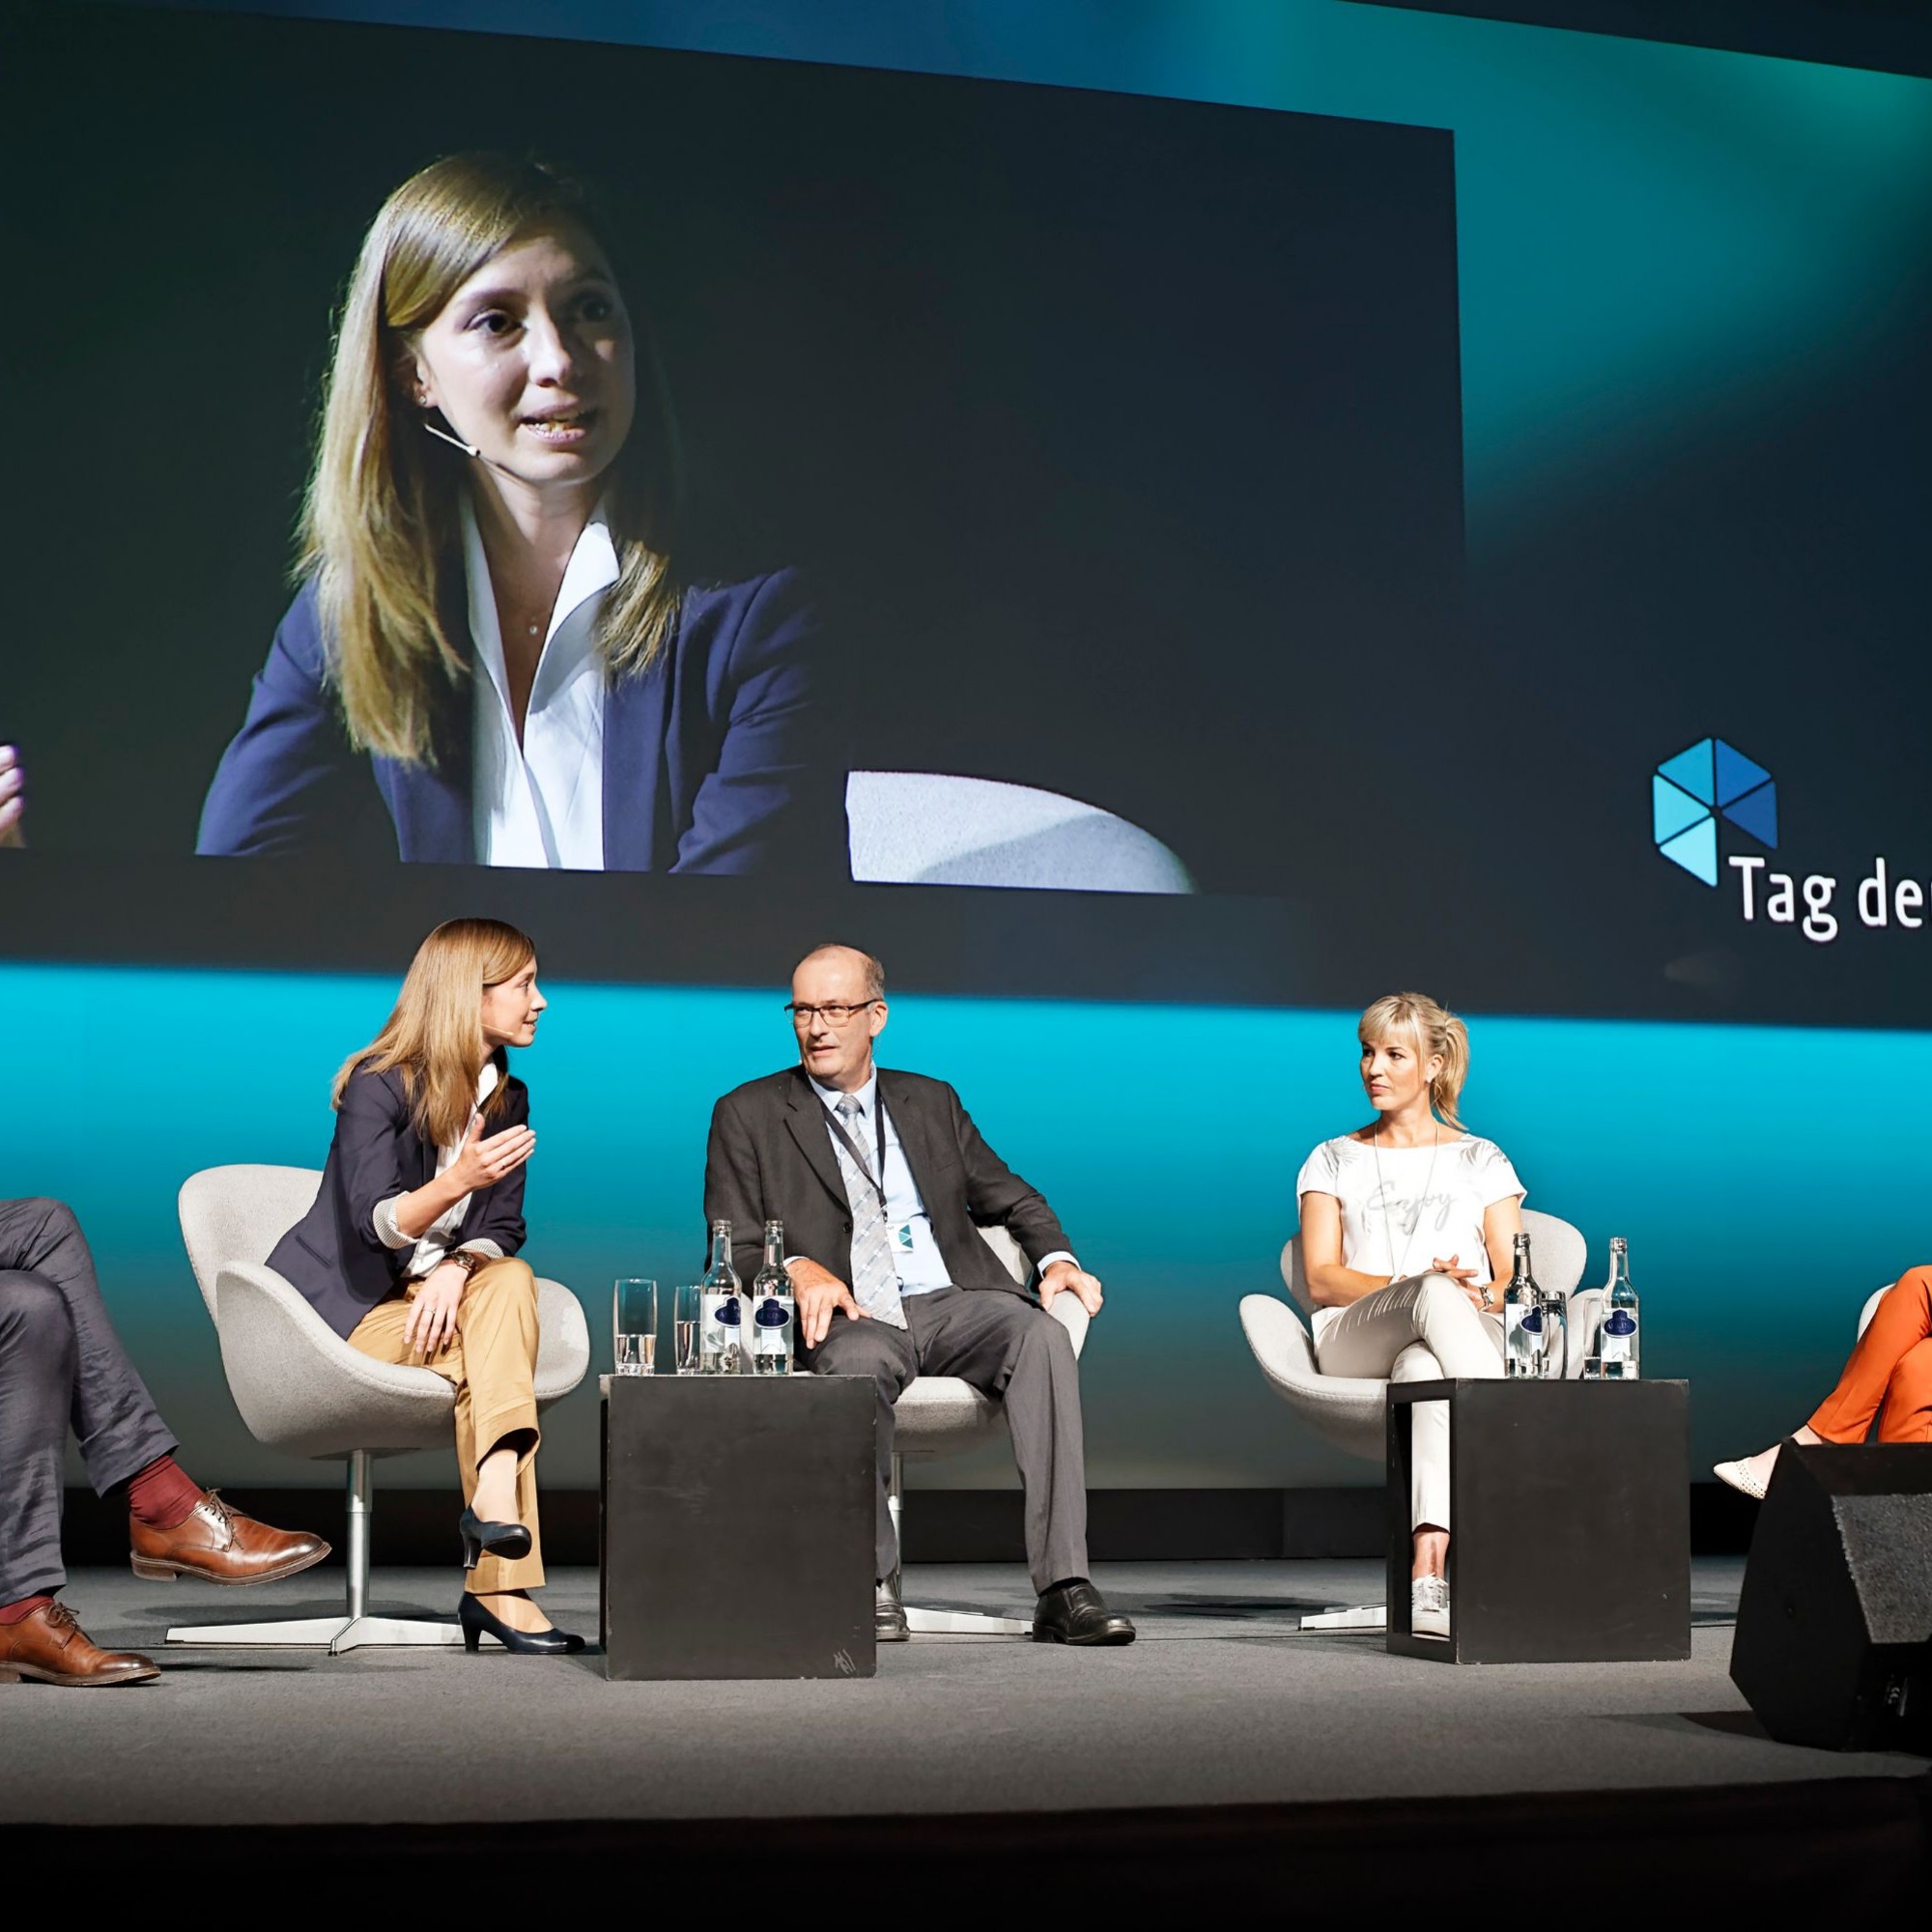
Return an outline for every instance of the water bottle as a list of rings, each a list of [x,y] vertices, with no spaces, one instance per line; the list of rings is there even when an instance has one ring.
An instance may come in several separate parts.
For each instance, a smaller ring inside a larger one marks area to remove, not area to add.
[[[711,1258],[700,1285],[700,1374],[736,1374],[744,1372],[743,1307],[740,1280],[731,1264],[731,1224],[727,1219],[711,1223]]]
[[[757,1375],[787,1375],[793,1367],[794,1301],[792,1286],[784,1266],[782,1222],[774,1219],[764,1223],[764,1257],[750,1294],[751,1323],[750,1343],[752,1366]]]
[[[1560,1379],[1566,1378],[1568,1362],[1568,1305],[1566,1296],[1556,1293],[1546,1294],[1538,1289],[1542,1319],[1542,1349],[1539,1372],[1544,1378]]]
[[[1639,1371],[1638,1297],[1631,1283],[1628,1267],[1627,1238],[1619,1236],[1610,1239],[1609,1274],[1605,1290],[1600,1350],[1601,1374],[1611,1378],[1638,1378]]]
[[[1514,1238],[1513,1271],[1504,1294],[1505,1375],[1511,1378],[1538,1378],[1543,1373],[1546,1303],[1530,1268],[1530,1238],[1527,1233],[1518,1233]]]

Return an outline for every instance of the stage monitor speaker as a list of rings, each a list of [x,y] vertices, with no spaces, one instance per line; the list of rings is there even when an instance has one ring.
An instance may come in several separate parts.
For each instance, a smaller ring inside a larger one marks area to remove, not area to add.
[[[1731,1668],[1733,1680],[1770,1734],[1778,1741],[1828,1748],[1932,1750],[1932,1446],[1801,1447],[1787,1443],[1778,1457],[1752,1538],[1738,1613]]]

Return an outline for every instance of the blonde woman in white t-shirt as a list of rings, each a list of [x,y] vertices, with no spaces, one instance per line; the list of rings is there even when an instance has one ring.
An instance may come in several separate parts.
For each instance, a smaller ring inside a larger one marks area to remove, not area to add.
[[[1297,1180],[1303,1267],[1316,1311],[1313,1326],[1317,1363],[1325,1374],[1411,1381],[1454,1378],[1498,1378],[1504,1373],[1500,1286],[1509,1277],[1524,1189],[1499,1147],[1466,1132],[1455,1109],[1470,1065],[1463,1022],[1422,994],[1399,993],[1375,1001],[1359,1021],[1360,1076],[1376,1117],[1372,1122],[1315,1148]],[[1448,1424],[1445,1404],[1428,1403],[1414,1407],[1411,1627],[1419,1634],[1448,1635]]]

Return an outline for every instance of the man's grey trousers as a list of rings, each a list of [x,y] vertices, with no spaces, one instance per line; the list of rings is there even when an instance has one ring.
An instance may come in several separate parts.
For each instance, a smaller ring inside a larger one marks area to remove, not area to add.
[[[916,1375],[955,1377],[1002,1398],[1025,1495],[1025,1541],[1035,1591],[1088,1574],[1086,1480],[1076,1357],[1066,1328],[1037,1305],[1001,1290],[950,1288],[902,1297],[908,1327],[836,1313],[824,1343],[804,1354],[804,1365],[816,1373],[873,1377],[877,1386],[878,1499],[875,1535],[877,1573],[882,1579],[897,1569],[898,1555],[887,1500],[895,1434],[894,1403]]]
[[[71,1426],[96,1492],[103,1494],[177,1446],[112,1327],[77,1219],[64,1204],[44,1199],[0,1201],[0,1605],[59,1589],[66,1580],[59,1543],[65,1441]]]

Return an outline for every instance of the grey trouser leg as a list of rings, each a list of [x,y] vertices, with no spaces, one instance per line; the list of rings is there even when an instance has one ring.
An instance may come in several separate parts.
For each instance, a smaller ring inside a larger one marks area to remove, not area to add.
[[[56,1289],[65,1303],[78,1355],[70,1419],[93,1487],[101,1495],[177,1446],[114,1330],[99,1288],[89,1249],[72,1210],[55,1200],[28,1199],[0,1202],[0,1268],[32,1272]]]
[[[63,1298],[53,1284],[31,1272],[0,1270],[0,1605],[59,1589],[66,1579],[60,1546],[65,1439],[77,1360],[76,1339]]]
[[[1026,1545],[1035,1591],[1088,1573],[1086,1478],[1076,1357],[1066,1328],[1035,1304],[1000,1291],[949,1289],[903,1298],[922,1374],[957,1377],[1003,1399],[1017,1465],[1024,1485]]]
[[[889,1483],[895,1437],[894,1403],[917,1373],[913,1343],[908,1332],[872,1319],[857,1320],[836,1313],[825,1340],[817,1349],[802,1351],[803,1364],[816,1375],[873,1376],[877,1389],[875,1435],[877,1465],[877,1495],[875,1528],[875,1577],[883,1580],[898,1567],[898,1552],[889,1506]]]

